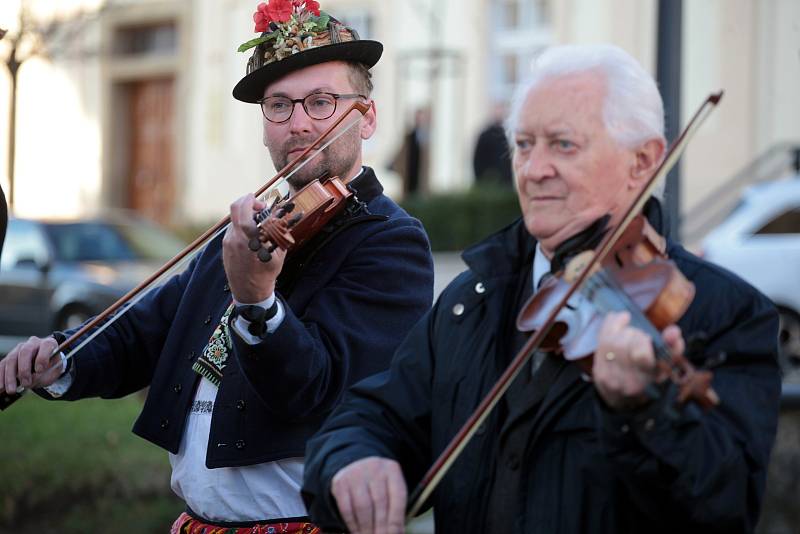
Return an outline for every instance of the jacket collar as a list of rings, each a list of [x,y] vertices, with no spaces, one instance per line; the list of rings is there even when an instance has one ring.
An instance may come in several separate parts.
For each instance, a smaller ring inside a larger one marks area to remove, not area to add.
[[[532,262],[537,241],[527,232],[521,217],[514,222],[482,241],[470,247],[463,252],[462,257],[467,266],[480,278],[485,279],[518,274]]]
[[[480,242],[466,249],[462,254],[462,258],[469,268],[481,278],[491,278],[516,274],[532,262],[537,242],[527,231],[521,216],[514,222]],[[665,217],[661,204],[655,197],[650,197],[643,208],[643,213],[655,230],[661,235],[665,235],[666,224]]]
[[[364,166],[362,172],[347,185],[356,195],[360,201],[368,203],[383,193],[384,189],[378,180],[372,168]]]

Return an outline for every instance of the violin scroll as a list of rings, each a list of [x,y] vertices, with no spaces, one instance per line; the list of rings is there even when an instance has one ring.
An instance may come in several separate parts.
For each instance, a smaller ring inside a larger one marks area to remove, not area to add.
[[[289,198],[283,200],[275,199],[269,207],[253,215],[258,231],[258,236],[251,239],[248,245],[251,250],[256,253],[262,262],[269,262],[274,251],[279,248],[288,252],[301,246],[320,231],[331,219],[344,210],[353,193],[338,177],[328,178],[326,175],[309,183]]]
[[[708,410],[720,404],[720,398],[711,385],[713,373],[707,369],[697,370],[685,356],[681,355],[672,357],[669,362],[662,360],[657,361],[659,378],[655,382],[670,380],[678,387],[676,404],[680,406],[690,401],[695,401],[703,410]]]
[[[259,260],[266,263],[271,260],[273,252],[278,248],[287,250],[296,242],[290,230],[303,218],[303,212],[287,217],[294,211],[295,205],[291,200],[279,205],[275,204],[253,215],[258,230],[258,236],[251,239],[248,244],[251,251],[256,252]]]

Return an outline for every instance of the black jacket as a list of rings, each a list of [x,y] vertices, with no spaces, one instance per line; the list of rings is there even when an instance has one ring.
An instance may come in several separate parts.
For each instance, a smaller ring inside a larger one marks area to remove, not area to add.
[[[372,213],[349,219],[341,230],[310,254],[306,247],[288,259],[278,280],[278,297],[288,304],[282,324],[259,345],[250,346],[233,333],[234,355],[225,368],[214,406],[206,463],[208,468],[241,466],[304,455],[305,441],[316,431],[350,384],[387,367],[391,354],[413,324],[427,311],[432,299],[433,270],[429,246],[423,227],[383,194],[371,168],[351,183]],[[96,396],[115,399],[150,385],[144,409],[133,427],[135,433],[176,454],[199,376],[191,369],[232,300],[222,263],[220,236],[214,240],[186,270],[143,299],[114,324],[77,353],[74,360],[75,381],[63,400]]]
[[[0,188],[0,253],[2,253],[3,246],[7,228],[8,218],[7,205],[5,196],[3,192],[2,188]]]
[[[687,338],[703,330],[709,337],[707,346],[694,364],[725,351],[728,360],[715,370],[713,385],[723,402],[707,413],[690,403],[675,420],[666,416],[663,403],[653,403],[635,413],[626,415],[607,412],[591,384],[582,380],[576,365],[563,365],[530,419],[530,432],[521,450],[501,446],[508,425],[501,426],[495,409],[432,496],[437,532],[486,532],[487,505],[500,464],[524,474],[513,531],[529,533],[752,532],[758,519],[769,455],[776,431],[780,386],[777,358],[777,314],[769,301],[737,277],[671,244],[667,252],[697,288],[697,296],[678,324]],[[528,272],[535,245],[520,221],[464,253],[469,269],[451,283],[428,314],[413,329],[396,354],[389,370],[357,384],[307,447],[304,495],[313,521],[332,529],[342,527],[329,491],[331,478],[339,469],[357,459],[376,454],[400,461],[410,492],[490,388],[510,357],[502,351],[509,333],[503,326],[518,312],[513,307],[518,278]]]

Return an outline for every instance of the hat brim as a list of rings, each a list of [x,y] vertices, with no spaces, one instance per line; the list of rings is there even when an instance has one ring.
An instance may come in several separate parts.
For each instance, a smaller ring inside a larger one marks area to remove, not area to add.
[[[368,69],[375,65],[382,55],[383,46],[380,42],[368,40],[356,40],[327,45],[309,49],[266,65],[248,74],[237,83],[233,90],[233,96],[238,100],[250,103],[256,103],[263,98],[264,91],[267,85],[294,71],[310,66],[331,61],[343,61],[364,63]]]

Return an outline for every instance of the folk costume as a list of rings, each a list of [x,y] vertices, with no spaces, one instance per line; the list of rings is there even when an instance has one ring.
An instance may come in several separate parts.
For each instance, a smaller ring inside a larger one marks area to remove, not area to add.
[[[173,490],[187,502],[187,511],[173,524],[173,532],[211,532],[244,529],[248,532],[318,532],[305,518],[306,512],[299,494],[306,441],[319,427],[350,384],[387,367],[389,358],[408,330],[431,305],[433,274],[429,243],[422,226],[385,195],[372,169],[365,168],[347,184],[354,194],[345,209],[304,245],[288,254],[272,297],[265,302],[259,320],[234,305],[222,261],[222,236],[213,239],[186,270],[144,298],[76,355],[67,374],[41,395],[66,400],[90,397],[117,398],[150,385],[149,395],[132,431],[170,452]],[[358,40],[357,34],[319,11],[317,2],[288,2],[291,14],[283,23],[273,19],[256,44],[246,75],[234,88],[235,98],[254,103],[269,83],[294,70],[334,59],[359,61],[371,67],[380,56],[381,44]],[[273,54],[276,37],[297,22],[307,33],[300,47]]]
[[[615,533],[626,532],[753,532],[764,491],[769,453],[776,433],[780,383],[776,352],[777,314],[770,301],[740,279],[669,242],[667,252],[698,290],[690,308],[678,323],[687,341],[705,336],[705,345],[691,354],[695,366],[715,363],[713,385],[722,403],[706,413],[690,402],[677,416],[669,415],[668,396],[629,413],[612,412],[604,405],[592,384],[582,380],[579,367],[554,356],[534,356],[431,496],[437,532]],[[469,268],[449,285],[430,312],[413,329],[396,354],[389,369],[356,385],[307,447],[304,494],[312,519],[326,530],[339,531],[344,526],[330,491],[332,475],[355,460],[374,455],[396,459],[401,465],[410,493],[527,339],[514,328],[517,312],[550,267],[520,220],[462,254]]]

